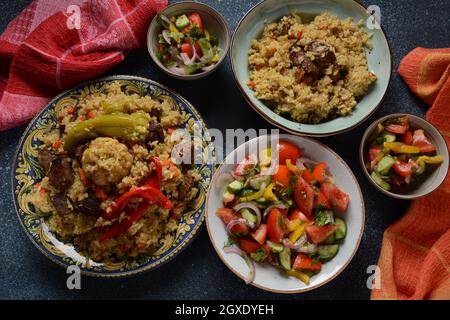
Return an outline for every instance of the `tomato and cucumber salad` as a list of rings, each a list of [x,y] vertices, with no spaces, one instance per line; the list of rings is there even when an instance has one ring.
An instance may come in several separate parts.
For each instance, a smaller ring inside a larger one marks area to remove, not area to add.
[[[158,44],[156,54],[158,58],[171,72],[181,75],[189,75],[207,71],[220,61],[219,39],[216,34],[209,32],[203,22],[200,14],[196,12],[182,14],[177,16],[167,17],[163,15],[159,15],[159,19],[160,23],[163,27],[158,38]]]
[[[271,149],[262,150],[259,155],[251,154],[236,165],[227,183],[223,197],[223,208],[217,209],[217,214],[224,223],[229,234],[229,241],[224,249],[228,253],[240,254],[249,263],[250,273],[246,283],[254,281],[254,263],[268,263],[281,270],[289,276],[296,277],[308,285],[311,277],[320,272],[323,264],[331,260],[338,254],[339,248],[347,233],[347,228],[344,217],[349,205],[349,195],[337,186],[326,163],[313,161],[304,157],[300,148],[288,141],[280,140],[276,148],[279,157],[271,157]]]
[[[412,129],[409,120],[408,116],[401,117],[390,119],[378,124],[375,131],[370,139],[370,145],[366,155],[366,167],[373,181],[382,188],[388,191],[394,190],[400,192],[417,184],[421,181],[432,168],[442,164],[444,158],[436,153],[436,146],[429,139],[423,129]]]

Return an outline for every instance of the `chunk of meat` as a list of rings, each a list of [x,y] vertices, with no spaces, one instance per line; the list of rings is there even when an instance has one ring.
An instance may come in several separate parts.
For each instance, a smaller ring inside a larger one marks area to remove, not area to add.
[[[159,143],[163,143],[164,141],[164,130],[162,126],[158,123],[151,123],[149,126],[149,131],[147,139],[148,143],[151,143],[156,141]]]
[[[38,153],[38,162],[41,167],[46,175],[47,175],[51,167],[52,162],[55,158],[55,155],[49,150],[45,149],[41,149]]]
[[[59,156],[52,161],[49,172],[48,173],[49,181],[52,186],[60,191],[65,191],[70,188],[74,181],[73,173],[71,165],[71,159],[66,156]]]
[[[298,46],[294,46],[291,51],[291,52],[289,56],[291,61],[293,65],[301,68],[305,74],[307,76],[314,79],[318,79],[322,74],[322,73],[318,65],[309,58],[306,56],[306,52],[300,47]]]
[[[87,198],[86,198],[82,200],[77,203],[77,207],[79,211],[85,214],[92,215],[97,215],[100,213],[100,209],[101,201],[90,191],[86,194],[88,194]]]
[[[179,194],[178,198],[180,199],[184,199],[189,193],[194,185],[194,181],[195,182],[193,178],[190,174],[186,174],[184,177],[183,181],[179,187]]]
[[[306,57],[306,53],[305,52],[302,48],[298,46],[294,46],[291,50],[289,57],[291,61],[294,66],[300,66],[303,61]]]
[[[315,61],[314,59],[315,62],[320,68],[325,69],[336,62],[336,57],[330,46],[321,42],[317,41],[313,41],[310,45],[310,47],[314,55]]]
[[[157,108],[152,108],[149,113],[152,116],[157,118],[158,120],[159,121],[162,115],[162,110]]]
[[[334,83],[344,79],[347,76],[348,72],[347,68],[345,66],[337,65],[336,65],[330,77]]]
[[[50,199],[58,214],[62,216],[65,216],[71,213],[72,211],[69,205],[69,201],[67,197],[63,194],[58,194],[56,195],[51,197]]]

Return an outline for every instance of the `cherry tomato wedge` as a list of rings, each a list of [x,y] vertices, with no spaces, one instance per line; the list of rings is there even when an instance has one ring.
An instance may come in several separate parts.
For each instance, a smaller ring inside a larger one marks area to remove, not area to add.
[[[294,144],[285,140],[280,140],[278,144],[279,162],[280,165],[286,165],[286,160],[290,159],[292,163],[295,163],[297,159],[301,157],[301,150]]]
[[[245,238],[240,238],[239,241],[239,246],[242,250],[248,254],[250,254],[255,253],[260,247],[261,249],[261,245],[253,240],[252,240]]]
[[[276,243],[281,243],[282,240],[286,232],[287,227],[284,219],[285,219],[281,213],[277,208],[273,208],[270,212],[268,216],[267,223],[267,232],[270,239],[272,241]]]
[[[190,21],[193,26],[198,26],[201,31],[203,31],[203,23],[200,14],[196,13],[191,13],[188,17]]]
[[[395,134],[399,134],[403,135],[404,134],[408,131],[409,127],[409,120],[407,116],[403,117],[402,117],[395,120],[395,123],[392,123],[386,126],[385,129],[387,131]]]
[[[393,166],[394,171],[399,175],[406,178],[412,174],[412,165],[409,163],[405,163],[397,160],[397,161]]]
[[[409,130],[404,134],[402,135],[401,139],[404,144],[408,145],[412,145],[413,141],[413,135],[411,131]]]
[[[326,177],[327,169],[327,164],[325,163],[319,163],[314,169],[312,173],[313,176],[315,181],[320,182],[321,182],[325,181]]]
[[[323,193],[322,191],[318,190],[317,189],[315,196],[314,208],[325,209],[331,209],[331,205],[327,198]]]
[[[322,183],[321,186],[321,191],[331,204],[332,206],[341,212],[346,212],[349,204],[349,196],[335,185],[330,183]]]
[[[333,225],[328,225],[320,227],[318,226],[313,225],[311,226],[307,226],[305,230],[308,236],[314,244],[319,244],[323,242],[332,234],[337,230],[337,227]]]
[[[314,220],[312,219],[310,219],[304,215],[302,211],[298,209],[294,209],[290,215],[289,216],[289,220],[291,221],[296,220],[300,220],[304,222],[308,225],[310,225],[314,224]]]
[[[286,165],[279,165],[278,168],[277,172],[275,173],[273,177],[273,181],[276,185],[280,185],[286,188],[289,186],[290,176],[291,178],[291,172]]]
[[[258,228],[257,230],[252,233],[252,236],[259,244],[263,245],[265,243],[267,235],[267,225],[265,224],[261,224]]]
[[[192,58],[194,54],[192,45],[188,43],[185,43],[181,45],[181,53],[185,53],[190,59]]]
[[[425,135],[424,130],[420,129],[414,132],[412,145],[418,147],[422,153],[425,153],[432,152],[436,151],[436,147],[431,143],[429,141]]]
[[[308,256],[304,254],[298,254],[294,262],[293,267],[296,271],[297,270],[320,271],[322,265],[320,261],[315,261],[311,258]]]
[[[298,176],[297,181],[294,187],[294,191],[293,196],[294,196],[294,200],[297,206],[308,218],[312,219],[312,212],[314,204],[314,191],[310,184],[305,181],[302,177]]]
[[[216,214],[225,224],[226,225],[235,219],[241,218],[241,215],[239,214],[234,213],[232,209],[226,208],[221,208],[217,209]],[[246,225],[242,224],[237,224],[230,230],[233,232],[239,234],[244,234],[248,232],[248,228]]]
[[[314,181],[314,177],[310,170],[308,169],[307,169],[303,171],[302,176],[305,181],[310,184],[312,184]]]

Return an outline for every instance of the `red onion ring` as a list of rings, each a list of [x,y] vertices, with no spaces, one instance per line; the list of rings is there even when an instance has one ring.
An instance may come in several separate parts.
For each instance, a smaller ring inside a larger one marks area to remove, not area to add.
[[[163,30],[162,33],[162,35],[165,41],[170,45],[171,45],[170,32],[167,30]]]
[[[303,233],[298,240],[294,243],[286,239],[283,240],[283,245],[298,252],[299,252],[306,242],[307,241],[307,237],[306,233]]]
[[[180,67],[176,67],[174,66],[167,69],[169,70],[169,71],[178,75],[185,75],[187,74],[185,69]]]
[[[223,248],[224,252],[228,254],[233,253],[239,255],[244,259],[247,264],[249,269],[249,273],[247,277],[245,279],[246,284],[249,284],[253,282],[255,278],[255,267],[254,263],[247,254],[238,247],[236,245],[232,245],[232,246],[225,247]]]
[[[272,159],[271,164],[271,166],[269,168],[261,170],[261,175],[270,176],[274,175],[278,169],[278,159]]]
[[[254,211],[257,217],[257,220],[253,228],[252,229],[256,228],[260,225],[262,217],[261,216],[261,212],[259,208],[254,204],[250,202],[244,202],[237,205],[232,209],[237,212],[238,211],[244,208],[250,209]]]
[[[266,208],[263,214],[264,218],[273,208],[281,209],[285,210],[287,207],[285,205],[281,204],[274,204]]]
[[[226,228],[228,233],[231,234],[232,234],[232,228],[237,225],[239,224],[243,224],[251,228],[253,227],[253,225],[245,219],[241,218],[239,219],[235,219],[231,221],[228,223]]]

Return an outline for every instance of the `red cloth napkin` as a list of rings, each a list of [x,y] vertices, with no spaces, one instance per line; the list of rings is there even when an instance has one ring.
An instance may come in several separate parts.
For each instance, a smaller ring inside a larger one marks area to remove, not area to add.
[[[381,288],[372,291],[372,299],[450,299],[450,176],[447,176],[440,188],[431,194],[414,201],[404,217],[385,231],[381,253],[378,264],[381,270]],[[450,49],[433,49],[417,48],[404,58],[400,65],[398,73],[413,92],[432,107],[427,114],[427,119],[438,128],[446,140],[448,146],[450,146]]]
[[[35,0],[10,23],[0,38],[0,131],[26,123],[53,97],[64,89],[86,80],[97,76],[124,60],[124,50],[145,46],[147,29],[154,15],[168,5],[166,0]],[[80,28],[76,28],[78,20]]]

